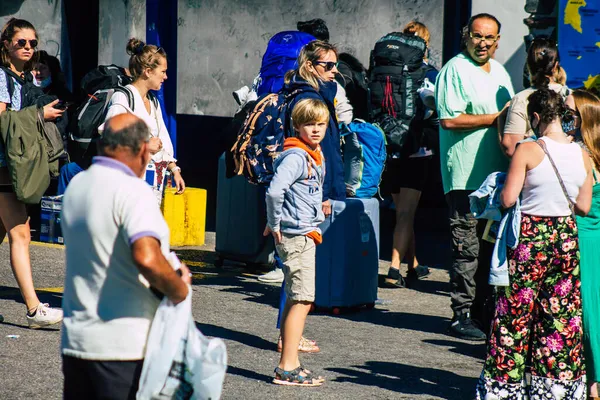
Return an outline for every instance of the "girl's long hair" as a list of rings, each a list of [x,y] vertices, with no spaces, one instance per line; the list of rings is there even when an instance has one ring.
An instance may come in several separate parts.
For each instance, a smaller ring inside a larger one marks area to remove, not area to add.
[[[307,81],[317,92],[322,81],[320,77],[309,70],[309,66],[308,62],[316,68],[315,62],[319,60],[323,55],[329,52],[334,52],[337,58],[338,51],[335,45],[322,41],[314,40],[303,47],[298,57],[298,69],[286,72],[284,80],[285,84],[289,84],[295,75],[296,75]]]
[[[586,90],[579,89],[572,92],[576,107],[581,119],[581,132],[584,143],[587,148],[597,170],[600,170],[600,98]]]

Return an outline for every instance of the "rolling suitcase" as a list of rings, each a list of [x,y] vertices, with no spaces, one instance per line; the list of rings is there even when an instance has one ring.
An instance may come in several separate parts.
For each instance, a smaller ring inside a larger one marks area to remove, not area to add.
[[[236,176],[232,178],[226,178],[225,154],[219,158],[217,194],[216,231],[216,251],[217,255],[216,266],[222,266],[225,259],[244,263],[250,267],[274,264],[274,243],[271,235],[264,237],[263,232],[266,225],[266,208],[264,194],[264,188],[248,183],[243,176]]]
[[[379,201],[375,198],[367,199],[349,198],[344,201],[332,201],[332,214],[319,226],[323,232],[323,243],[316,248],[316,296],[315,303],[317,307],[333,308],[334,314],[340,307],[373,306],[377,298],[379,253]]]

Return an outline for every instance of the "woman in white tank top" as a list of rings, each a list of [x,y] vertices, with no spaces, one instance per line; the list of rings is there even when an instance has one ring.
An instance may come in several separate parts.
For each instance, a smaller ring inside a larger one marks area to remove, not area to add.
[[[521,229],[518,247],[509,251],[509,287],[500,288],[483,372],[477,386],[477,399],[483,399],[492,394],[498,399],[521,398],[524,390],[529,395],[524,398],[541,398],[558,393],[565,393],[559,398],[582,400],[586,398],[585,370],[582,354],[582,316],[580,287],[578,234],[573,212],[583,216],[588,213],[591,205],[592,183],[591,163],[588,154],[569,139],[562,129],[560,118],[566,110],[560,95],[546,88],[534,92],[529,98],[528,115],[532,117],[531,123],[541,143],[531,142],[518,145],[511,162],[501,197],[502,207],[512,207],[521,195]],[[531,365],[532,378],[529,384],[525,379],[525,365]],[[564,191],[554,169],[552,160],[564,184]]]

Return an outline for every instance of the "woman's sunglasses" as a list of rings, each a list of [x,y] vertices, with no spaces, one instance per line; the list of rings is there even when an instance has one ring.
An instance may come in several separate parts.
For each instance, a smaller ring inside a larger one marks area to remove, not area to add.
[[[31,48],[36,48],[38,44],[38,40],[34,39],[32,40],[20,39],[16,41],[16,42],[18,46],[24,48],[26,45],[28,41],[29,43]]]
[[[315,61],[315,64],[319,64],[324,65],[325,72],[326,71],[331,71],[333,68],[338,66],[338,62],[324,61]]]

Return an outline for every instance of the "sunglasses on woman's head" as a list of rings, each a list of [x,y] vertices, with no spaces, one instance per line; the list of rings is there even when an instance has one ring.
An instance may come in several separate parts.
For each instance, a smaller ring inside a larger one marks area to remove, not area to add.
[[[36,48],[38,44],[38,41],[35,39],[29,40],[29,41],[25,39],[20,39],[16,41],[16,42],[19,47],[25,47],[28,41],[29,43],[31,48]]]
[[[324,61],[315,61],[315,64],[319,64],[324,65],[325,72],[326,71],[331,71],[333,68],[338,66],[338,62]]]

